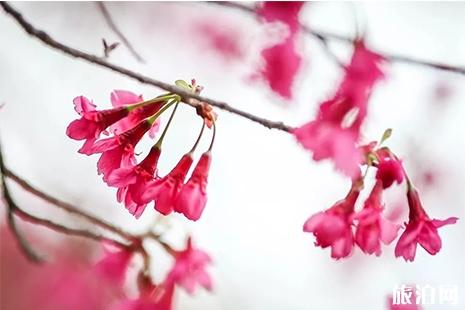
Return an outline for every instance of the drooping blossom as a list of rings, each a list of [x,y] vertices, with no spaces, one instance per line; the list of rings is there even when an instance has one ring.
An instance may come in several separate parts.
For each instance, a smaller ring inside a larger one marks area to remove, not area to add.
[[[140,122],[145,119],[155,114],[166,102],[163,101],[153,103],[144,105],[131,110],[127,117],[120,120],[111,126],[112,133],[118,134],[126,131],[136,126]],[[111,102],[114,107],[118,107],[125,106],[144,101],[142,95],[137,95],[129,91],[123,90],[114,90],[111,94]],[[154,138],[157,131],[158,131],[160,123],[158,118],[153,124],[149,132],[149,137]]]
[[[184,155],[175,167],[167,175],[160,179],[156,179],[148,183],[141,199],[147,203],[151,201],[155,201],[155,209],[163,215],[167,215],[173,212],[175,203],[179,193],[184,183],[185,178],[193,161],[192,155],[189,153]]]
[[[353,233],[351,228],[354,212],[354,205],[360,193],[360,188],[355,181],[348,195],[344,199],[337,202],[330,208],[325,211],[314,214],[304,223],[303,230],[306,232],[313,233],[316,238],[315,245],[324,248],[331,247],[331,258],[338,259],[346,257],[350,255],[352,251],[354,243]]]
[[[401,184],[404,179],[404,174],[401,162],[396,159],[388,157],[381,159],[377,167],[376,179],[381,181],[382,185],[384,189],[389,187],[395,182]]]
[[[207,194],[206,189],[208,180],[208,174],[211,161],[211,152],[207,152],[202,155],[193,171],[191,176],[187,183],[184,184],[178,196],[174,207],[174,211],[184,214],[189,220],[197,221],[201,216],[207,201]]]
[[[103,244],[104,256],[95,264],[94,269],[96,274],[100,277],[116,286],[121,287],[124,283],[128,267],[133,257],[134,252],[128,249],[115,248],[114,246]]]
[[[78,96],[73,101],[75,111],[82,117],[71,122],[67,128],[66,133],[71,139],[78,140],[85,140],[84,144],[78,152],[88,155],[92,154],[91,151],[94,143],[99,137],[101,133],[106,133],[106,129],[111,125],[124,118],[129,114],[129,110],[123,106],[112,109],[98,111],[94,109],[97,107],[90,100],[83,96]]]
[[[455,224],[458,219],[457,217],[451,217],[445,220],[430,219],[425,210],[423,209],[417,190],[409,186],[407,196],[409,207],[409,221],[406,225],[406,229],[398,240],[395,250],[395,257],[402,257],[407,261],[413,261],[415,257],[417,244],[420,244],[429,254],[434,255],[440,251],[442,244],[441,238],[439,237],[438,228],[450,224]]]
[[[109,138],[99,140],[95,142],[89,152],[91,154],[102,153],[97,165],[98,174],[103,174],[103,180],[106,182],[110,174],[115,170],[121,167],[133,166],[135,161],[134,152],[134,148],[146,132],[150,129],[151,125],[150,120],[144,120],[134,127],[127,131]]]
[[[186,249],[175,254],[175,262],[172,268],[168,274],[165,282],[168,284],[174,283],[184,288],[189,294],[193,294],[197,285],[201,286],[208,290],[212,290],[212,279],[205,269],[212,261],[209,255],[202,250],[193,247],[191,238],[188,239]]]
[[[384,60],[381,56],[368,50],[362,41],[357,41],[350,64],[345,69],[345,75],[337,91],[333,97],[320,105],[316,119],[307,123],[293,131],[294,136],[303,147],[313,152],[313,159],[317,161],[325,159],[331,159],[339,170],[349,176],[353,176],[358,173],[358,167],[363,159],[361,151],[357,146],[360,136],[360,130],[366,115],[369,96],[374,85],[384,76],[379,64]]]
[[[376,254],[378,257],[381,253],[381,248],[380,243],[382,242],[387,245],[391,243],[396,237],[400,226],[389,221],[382,216],[383,208],[381,198],[383,187],[382,181],[377,181],[374,186],[369,196],[365,202],[363,209],[354,216],[354,220],[358,220],[355,236],[355,241],[362,251],[368,254]]]
[[[123,167],[116,169],[110,174],[107,180],[108,186],[118,187],[117,196],[118,202],[124,202],[125,206],[131,214],[138,218],[141,216],[147,205],[141,197],[144,192],[148,183],[154,179],[159,178],[156,174],[156,169],[161,150],[156,144],[150,150],[148,154],[138,165]]]
[[[288,32],[283,41],[263,50],[261,54],[264,64],[259,73],[268,84],[272,90],[287,100],[292,98],[292,88],[294,81],[302,62],[301,56],[298,52],[296,44],[298,35],[299,25],[298,17],[304,2],[278,2],[264,2],[261,8],[256,11],[267,23],[276,22],[280,22],[287,26]]]

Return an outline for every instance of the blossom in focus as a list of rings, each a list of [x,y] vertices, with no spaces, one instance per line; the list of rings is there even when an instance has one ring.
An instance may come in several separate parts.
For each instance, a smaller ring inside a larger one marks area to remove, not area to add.
[[[208,290],[212,290],[212,281],[210,276],[205,269],[212,261],[209,255],[205,252],[199,249],[193,247],[191,238],[188,239],[186,249],[175,254],[175,262],[166,279],[166,284],[176,284],[184,288],[189,294],[193,294],[197,285],[201,286]]]
[[[354,216],[354,219],[358,221],[355,236],[355,241],[362,251],[368,254],[376,254],[378,257],[381,253],[380,241],[387,245],[391,243],[396,237],[400,226],[389,221],[382,216],[383,208],[381,200],[383,185],[381,181],[377,181],[374,186],[369,196],[365,202],[363,209]]]
[[[207,152],[202,155],[193,171],[191,176],[187,183],[184,184],[178,196],[174,207],[174,211],[184,214],[189,220],[197,221],[201,216],[207,201],[207,194],[206,189],[208,180],[208,176],[211,160],[211,152]]]
[[[373,87],[384,75],[380,68],[383,58],[367,49],[362,41],[355,42],[355,48],[350,63],[345,69],[345,75],[334,96],[320,105],[316,119],[309,122],[292,131],[297,140],[304,148],[313,152],[313,159],[317,161],[330,158],[334,163],[337,169],[353,178],[358,172],[359,164],[364,160],[358,145],[361,127],[366,116],[369,96]]]
[[[141,216],[146,207],[147,203],[143,201],[142,196],[149,182],[158,178],[156,174],[156,169],[161,150],[156,144],[151,149],[149,153],[138,165],[123,167],[116,169],[110,174],[107,180],[108,186],[118,187],[117,196],[118,202],[124,202],[125,206],[131,214],[138,218]]]
[[[346,197],[336,203],[330,208],[325,211],[314,214],[305,222],[303,229],[306,232],[313,233],[316,238],[315,245],[324,248],[331,247],[331,257],[337,259],[343,258],[349,256],[352,251],[354,243],[353,233],[351,228],[354,211],[354,205],[360,193],[360,189],[355,183]]]
[[[268,84],[272,90],[287,100],[292,98],[292,86],[301,65],[302,61],[301,57],[297,50],[296,42],[298,37],[299,24],[298,17],[304,2],[278,2],[264,2],[262,6],[257,10],[258,15],[267,23],[276,22],[284,23],[289,31],[283,41],[263,50],[261,54],[264,64],[259,73]]]
[[[128,116],[120,120],[111,126],[111,129],[114,134],[122,133],[136,126],[140,122],[145,119],[155,114],[166,102],[163,101],[155,103],[140,106],[134,109],[129,112]],[[111,94],[111,102],[114,107],[118,107],[125,106],[132,104],[138,103],[143,101],[142,95],[137,95],[129,91],[123,90],[114,90]],[[149,131],[149,137],[154,138],[156,133],[159,129],[160,121],[158,118],[153,124]]]
[[[193,161],[192,155],[189,153],[184,155],[175,167],[164,177],[160,179],[156,179],[148,183],[141,199],[147,203],[151,201],[155,201],[155,209],[163,215],[167,215],[173,212],[175,203],[179,193],[184,183],[185,178]]]
[[[102,154],[97,164],[98,174],[103,174],[104,181],[106,181],[110,174],[115,170],[121,167],[125,167],[133,165],[135,160],[134,153],[134,148],[143,136],[150,128],[151,124],[148,120],[144,120],[133,128],[127,131],[109,138],[103,139],[96,141],[90,151],[90,154],[102,153]]]
[[[86,140],[79,152],[88,155],[92,154],[91,149],[94,143],[99,137],[101,133],[106,133],[106,129],[111,125],[124,118],[129,114],[129,110],[125,107],[119,107],[112,109],[99,111],[95,110],[96,107],[90,100],[83,96],[78,96],[73,101],[75,110],[82,118],[72,121],[67,128],[66,133],[71,139],[78,140]]]
[[[430,219],[423,208],[417,191],[413,188],[408,189],[407,196],[409,207],[409,221],[406,225],[406,229],[405,230],[399,239],[395,248],[395,257],[402,257],[407,261],[413,261],[415,257],[417,244],[420,244],[429,254],[434,255],[439,252],[442,246],[442,242],[438,232],[438,228],[450,224],[455,224],[458,218],[454,217],[451,217],[445,220]]]

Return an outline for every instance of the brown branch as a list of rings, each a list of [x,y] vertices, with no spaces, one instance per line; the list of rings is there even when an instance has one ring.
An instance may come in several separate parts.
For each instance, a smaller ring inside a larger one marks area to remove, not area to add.
[[[87,213],[76,206],[66,202],[60,200],[44,192],[39,190],[31,185],[26,181],[22,178],[17,175],[6,167],[4,169],[4,174],[28,192],[61,209],[71,214],[77,215],[87,220],[91,223],[101,227],[120,236],[121,237],[129,241],[134,239],[134,236],[118,227],[114,226],[103,220],[99,219],[94,216]]]
[[[100,242],[104,241],[118,246],[122,248],[130,248],[130,245],[104,236],[87,230],[82,229],[70,228],[52,221],[35,216],[28,213],[19,207],[17,207],[13,210],[15,214],[25,221],[38,225],[46,227],[50,229],[67,235],[74,236],[82,237],[94,240]]]
[[[116,25],[113,19],[105,5],[105,3],[101,1],[96,2],[96,3],[106,22],[112,31],[118,36],[121,41],[127,48],[130,52],[139,62],[143,63],[145,62],[144,60],[125,36],[119,29]]]
[[[390,62],[398,62],[429,67],[432,68],[460,74],[465,74],[465,67],[458,66],[454,66],[437,62],[428,61],[417,59],[413,57],[373,50],[382,56]],[[331,40],[353,44],[354,39],[350,37],[328,32],[320,31],[312,29],[305,25],[300,24],[303,32],[314,37],[322,43],[325,48],[329,51],[327,44],[328,41]],[[210,1],[209,3],[213,3],[221,6],[239,10],[255,16],[256,12],[255,8],[237,2],[221,1]]]
[[[27,259],[35,263],[42,263],[43,259],[40,255],[36,253],[29,243],[19,230],[17,226],[15,221],[14,214],[19,209],[17,205],[10,194],[9,189],[6,182],[5,165],[3,159],[3,155],[0,146],[0,171],[1,175],[0,178],[3,196],[6,207],[7,215],[7,221],[11,231],[13,234],[20,248],[25,255]]]
[[[64,44],[54,39],[44,31],[36,28],[30,23],[16,10],[6,2],[0,2],[0,6],[4,9],[5,12],[12,16],[21,27],[30,35],[37,38],[47,45],[64,53],[73,57],[82,59],[86,61],[114,71],[138,81],[142,83],[158,87],[172,93],[178,94],[182,99],[182,101],[194,107],[197,105],[193,100],[194,99],[207,103],[218,108],[243,117],[252,121],[260,124],[270,129],[276,129],[287,132],[291,132],[293,128],[281,122],[273,121],[263,118],[235,108],[224,102],[215,100],[197,95],[172,85],[143,75],[120,66],[111,63],[99,57],[82,51]]]

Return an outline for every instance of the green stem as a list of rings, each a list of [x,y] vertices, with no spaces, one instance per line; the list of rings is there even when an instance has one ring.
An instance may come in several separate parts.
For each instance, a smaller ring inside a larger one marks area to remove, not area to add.
[[[174,94],[170,94],[166,95],[163,95],[156,97],[152,99],[141,102],[131,105],[127,106],[128,111],[131,111],[142,106],[159,102],[166,101],[170,99],[174,98],[178,95]]]
[[[158,111],[155,114],[149,118],[148,119],[149,124],[153,124],[161,114],[174,104],[179,102],[181,101],[177,98],[179,97],[178,95],[174,95],[174,100],[171,101],[167,103]]]
[[[177,101],[175,106],[165,127],[161,135],[155,145],[155,147],[161,149],[162,144],[163,140],[175,114],[177,109],[179,105],[179,101]]]

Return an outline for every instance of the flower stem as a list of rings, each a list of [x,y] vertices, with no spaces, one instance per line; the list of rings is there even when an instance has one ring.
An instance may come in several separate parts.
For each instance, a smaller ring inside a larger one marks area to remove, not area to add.
[[[161,109],[157,111],[154,115],[147,119],[149,123],[149,124],[153,124],[161,114],[165,111],[175,103],[179,103],[180,101],[180,99],[178,95],[174,95],[173,100],[166,103]]]
[[[195,150],[199,143],[204,131],[205,126],[205,122],[202,122],[202,127],[198,137],[195,143],[192,148],[189,152],[189,154],[192,154]]]
[[[216,135],[216,124],[217,123],[213,122],[213,130],[211,142],[209,148],[207,152],[211,152],[215,139]]]
[[[166,94],[168,95],[163,95],[156,97],[152,99],[141,102],[131,105],[127,106],[128,111],[131,111],[142,106],[143,106],[159,102],[166,101],[170,99],[175,98],[176,94]]]
[[[179,100],[178,102],[177,100],[174,108],[166,125],[161,135],[158,140],[154,146],[155,147],[161,149],[162,143],[168,129],[173,119],[179,104]]]

